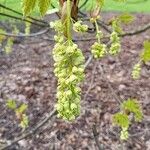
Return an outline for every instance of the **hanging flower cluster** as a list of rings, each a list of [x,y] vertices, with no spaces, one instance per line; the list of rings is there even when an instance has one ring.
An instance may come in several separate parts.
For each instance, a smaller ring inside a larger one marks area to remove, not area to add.
[[[65,41],[64,38],[62,31],[63,31],[63,26],[60,21],[55,21],[57,22],[51,23],[51,27],[53,27],[58,34],[55,37],[56,44],[53,50],[53,57],[55,62],[54,67],[55,67],[54,72],[56,76],[58,79],[57,96],[58,102],[56,106],[56,108],[58,112],[58,117],[61,117],[66,120],[74,120],[76,116],[78,116],[80,112],[80,98],[81,90],[79,86],[79,83],[83,80],[84,76],[84,63],[85,59],[81,51],[76,44],[75,44],[71,41]]]
[[[141,69],[141,65],[142,64],[138,63],[134,65],[132,72],[132,78],[134,79],[138,79],[140,76]]]
[[[103,35],[102,31],[100,31],[97,23],[97,19],[96,21],[97,17],[96,19],[91,19],[91,22],[94,22],[96,27],[96,36],[98,40],[98,41],[93,44],[91,48],[91,51],[95,59],[96,58],[101,58],[105,56],[106,52],[106,45],[101,43],[101,39],[103,36]]]
[[[73,26],[73,30],[80,33],[86,32],[88,30],[88,26],[83,24],[82,25],[82,21],[78,21],[74,23]]]
[[[113,21],[112,24],[113,31],[110,36],[111,44],[111,46],[109,52],[110,54],[115,55],[119,53],[121,48],[120,39],[118,35],[117,28],[118,30],[118,27],[116,21]]]
[[[101,44],[97,42],[96,42],[92,45],[91,49],[92,55],[93,53],[94,58],[101,58],[105,56],[106,50],[106,45],[105,44]]]

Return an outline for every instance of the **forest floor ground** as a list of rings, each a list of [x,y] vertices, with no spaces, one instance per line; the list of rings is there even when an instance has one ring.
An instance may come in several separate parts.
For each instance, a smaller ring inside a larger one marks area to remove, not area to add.
[[[22,150],[92,150],[98,150],[92,130],[95,126],[98,132],[97,138],[103,150],[117,150],[121,149],[121,143],[119,139],[119,129],[112,126],[112,115],[119,111],[119,104],[115,96],[116,94],[120,101],[130,98],[134,98],[138,100],[141,105],[143,110],[144,118],[141,123],[135,123],[129,129],[130,137],[128,141],[123,143],[123,148],[126,150],[150,150],[150,64],[148,63],[143,65],[140,79],[134,81],[131,77],[132,66],[137,63],[139,58],[139,55],[143,48],[143,42],[150,39],[150,30],[149,30],[141,34],[122,38],[122,50],[119,55],[114,57],[109,56],[98,61],[92,60],[86,69],[86,77],[82,85],[81,115],[73,122],[69,123],[54,116],[42,127],[33,135],[22,140],[8,149],[13,150],[17,149]],[[56,102],[56,97],[55,99],[57,81],[53,73],[53,68],[52,49],[54,45],[54,42],[48,40],[53,37],[53,32],[49,33],[50,37],[46,34],[39,37],[21,39],[17,39],[13,47],[13,50],[11,54],[6,56],[4,53],[0,52],[0,146],[3,141],[8,142],[19,136],[22,132],[18,125],[18,121],[16,118],[14,113],[6,107],[6,102],[8,98],[16,100],[19,105],[22,102],[27,103],[29,108],[27,112],[30,121],[28,129],[32,129],[36,125],[52,111]],[[150,22],[150,15],[136,14],[136,18],[134,22],[126,27],[124,31],[131,31]],[[79,46],[83,51],[87,61],[90,56],[90,47],[94,41],[78,41]],[[104,13],[103,17],[106,21],[114,15],[110,13]],[[87,34],[82,38],[91,38],[95,36],[92,34]],[[109,86],[113,87],[113,93]]]

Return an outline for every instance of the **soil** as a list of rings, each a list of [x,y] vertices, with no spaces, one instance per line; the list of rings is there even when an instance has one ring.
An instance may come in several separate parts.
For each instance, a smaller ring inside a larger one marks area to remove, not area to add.
[[[96,128],[98,133],[96,137],[102,149],[107,150],[117,150],[121,149],[130,150],[150,150],[150,63],[143,64],[140,79],[136,80],[132,80],[131,73],[133,65],[137,63],[139,59],[139,55],[143,48],[143,42],[150,39],[150,29],[145,32],[137,35],[122,38],[122,50],[118,56],[108,56],[98,61],[92,60],[86,69],[86,78],[81,85],[82,89],[81,114],[74,122],[70,123],[58,118],[55,116],[50,120],[33,135],[22,140],[8,149],[13,150],[52,150],[97,150],[98,146],[95,141],[92,130]],[[56,97],[55,99],[57,81],[53,73],[53,66],[52,49],[54,45],[54,41],[50,41],[47,39],[53,37],[54,32],[49,33],[50,37],[46,34],[39,37],[20,39],[16,39],[14,44],[12,53],[8,56],[2,52],[0,54],[0,144],[5,141],[9,143],[13,140],[21,135],[22,131],[18,124],[19,122],[15,116],[14,112],[6,107],[6,102],[8,99],[12,99],[16,100],[17,104],[25,103],[28,104],[27,114],[30,121],[28,129],[29,131],[31,129],[44,119],[53,109],[56,102]],[[120,129],[112,125],[112,115],[119,111],[118,97],[120,102],[129,98],[134,98],[138,100],[143,110],[144,117],[142,123],[135,123],[129,128],[130,137],[128,141],[124,142],[120,142],[120,136],[119,138]],[[146,14],[133,14],[137,17],[131,24],[124,27],[124,31],[131,31],[150,22],[150,15]],[[94,41],[90,40],[91,41],[78,41],[79,47],[82,49],[87,61],[90,56],[90,47]],[[105,13],[101,16],[107,21],[116,14],[112,13]],[[83,38],[91,38],[95,36],[92,34],[86,34]]]

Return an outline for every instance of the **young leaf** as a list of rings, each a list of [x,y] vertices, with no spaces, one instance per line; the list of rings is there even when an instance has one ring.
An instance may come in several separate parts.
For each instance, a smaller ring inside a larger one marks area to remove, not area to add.
[[[150,41],[145,41],[144,44],[144,50],[141,56],[141,59],[145,62],[146,62],[150,61]]]
[[[121,24],[122,23],[126,24],[131,23],[134,19],[134,18],[131,14],[127,13],[123,13],[122,15],[118,16],[118,22],[119,20]]]
[[[19,108],[18,107],[16,111],[20,113],[21,114],[25,112],[28,106],[27,104],[22,104]]]
[[[15,108],[16,110],[16,104],[15,100],[9,99],[6,104],[7,107],[14,110]]]
[[[130,121],[127,115],[122,113],[116,113],[113,117],[113,123],[123,128],[128,128],[130,123]]]
[[[128,100],[123,102],[122,107],[124,110],[128,110],[130,112],[134,113],[135,117],[135,121],[141,121],[142,120],[142,116],[143,116],[141,108],[139,104],[136,99],[128,99]]]
[[[20,123],[20,125],[23,129],[27,128],[29,124],[29,120],[27,115],[25,114],[23,114],[22,119]]]
[[[14,40],[14,39],[15,38],[11,37],[7,39],[7,42],[5,48],[5,52],[6,54],[10,54],[12,52],[12,48]]]
[[[38,0],[38,4],[41,15],[44,16],[48,9],[50,5],[51,0]]]
[[[37,0],[23,0],[23,4],[22,7],[24,16],[28,16],[32,11],[35,7]]]
[[[123,30],[122,29],[121,24],[118,18],[117,17],[110,20],[110,21],[112,25],[113,30],[116,32],[121,34],[122,32],[123,34]]]

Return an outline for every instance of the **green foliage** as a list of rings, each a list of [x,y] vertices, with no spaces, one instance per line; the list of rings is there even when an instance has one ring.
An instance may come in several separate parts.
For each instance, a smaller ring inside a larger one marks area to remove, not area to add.
[[[22,114],[27,110],[28,106],[27,104],[22,104],[21,106],[16,109],[16,113]]]
[[[50,5],[51,1],[49,0],[23,0],[23,5],[22,5],[24,17],[25,16],[31,15],[30,14],[33,10],[35,8],[36,4],[38,4],[39,10],[42,16],[45,15],[45,14],[47,11]]]
[[[130,125],[132,120],[130,120],[130,114],[133,113],[135,120],[135,121],[139,122],[142,121],[142,117],[143,117],[142,111],[140,106],[136,99],[129,99],[125,101],[121,104],[121,111],[117,113],[113,116],[113,123],[118,126],[121,127],[120,139],[123,140],[127,140],[129,136],[128,130],[129,126]]]
[[[130,124],[130,122],[128,118],[128,115],[123,113],[119,113],[121,112],[117,113],[113,116],[113,123],[123,128],[128,128]]]
[[[123,102],[122,107],[123,110],[128,111],[132,113],[134,113],[135,121],[141,121],[143,116],[141,108],[139,104],[136,99],[128,99],[128,100]]]
[[[25,34],[28,35],[30,34],[31,24],[30,22],[25,22]]]
[[[20,124],[19,124],[21,128],[26,129],[24,128],[28,127],[29,121],[28,116],[26,114],[26,110],[27,112],[28,105],[23,103],[24,104],[22,104],[17,108],[15,110],[16,115],[19,120],[20,120]]]
[[[113,116],[113,123],[118,126],[121,127],[120,139],[123,140],[127,140],[129,136],[128,130],[129,126],[130,125],[132,120],[130,120],[130,113],[133,113],[134,115],[135,121],[139,122],[142,121],[143,113],[142,115],[142,110],[139,104],[136,99],[129,99],[125,101],[121,104],[121,111],[117,113]]]
[[[10,54],[12,51],[12,47],[14,43],[14,37],[8,37],[4,35],[0,35],[0,46],[4,45],[5,45],[4,47],[4,50],[6,54]],[[14,24],[12,33],[14,34],[18,34],[19,32],[19,31],[15,25]],[[2,29],[0,29],[0,33],[5,34],[6,34],[6,31]],[[5,44],[5,40],[6,42],[6,46]]]
[[[140,60],[139,63],[135,64],[132,71],[132,78],[134,79],[138,79],[140,76],[140,74],[142,67],[141,67],[143,62],[145,62],[145,63],[150,61],[150,42],[149,41],[145,41],[144,44],[144,49],[141,54],[140,56]]]
[[[122,140],[127,140],[129,136],[128,129],[131,122],[130,121],[127,114],[125,114],[121,112],[117,113],[113,116],[113,123],[118,126],[121,127],[120,138]]]
[[[30,14],[33,10],[35,7],[37,0],[23,0],[23,2],[22,7],[24,16],[26,16],[30,15]]]
[[[141,67],[141,63],[138,63],[134,65],[132,72],[132,78],[134,79],[138,79],[140,77]]]
[[[50,5],[51,1],[49,0],[38,0],[38,4],[41,15],[44,16],[46,13]]]
[[[7,42],[5,48],[5,52],[6,54],[10,54],[12,52],[12,48],[14,40],[14,39],[15,38],[11,37],[7,39]]]
[[[124,33],[123,32],[121,25],[123,24],[127,24],[131,23],[134,19],[134,18],[131,14],[127,13],[124,13],[116,17],[112,18],[110,22],[112,23],[112,27],[113,31],[122,34],[120,33]]]
[[[133,22],[134,18],[134,16],[128,13],[124,13],[120,15],[117,17],[118,22],[125,24],[129,24],[129,23]]]
[[[23,114],[22,117],[20,124],[20,127],[24,129],[28,127],[29,123],[29,119],[27,115],[25,114]]]
[[[11,52],[13,44],[13,37],[7,38],[6,37],[5,35],[0,35],[0,46],[4,45],[2,44],[5,43],[5,39],[7,39],[5,47],[4,48],[6,54],[9,54]],[[1,29],[0,28],[0,33],[4,34],[7,32],[5,30]]]
[[[28,127],[29,123],[29,120],[27,115],[26,114],[26,110],[27,112],[28,105],[23,103],[24,104],[21,104],[18,108],[16,102],[17,101],[10,99],[9,99],[6,104],[6,106],[10,109],[12,109],[15,113],[18,120],[19,118],[20,124],[19,123],[20,127],[24,129]]]
[[[141,59],[145,62],[146,62],[150,61],[150,41],[145,41],[144,44],[144,50],[141,56]]]
[[[9,99],[6,104],[6,106],[10,109],[11,109],[15,110],[17,106],[16,107],[16,103],[15,100]]]
[[[117,32],[118,33],[122,33],[123,32],[122,29],[120,20],[118,19],[118,15],[117,17],[113,17],[111,20],[110,18],[110,22],[112,26],[113,31]]]
[[[105,0],[103,8],[104,11],[109,11],[113,12],[111,11],[124,12],[140,12],[138,13],[143,12],[141,13],[146,12],[148,12],[146,13],[150,12],[150,7],[147,6],[150,6],[150,1],[148,0],[143,3],[136,4],[132,4],[131,6],[131,4],[126,2],[125,3],[121,2],[123,3],[116,2],[113,0]],[[24,0],[0,0],[1,4],[3,4],[7,6],[8,7],[15,9],[17,11],[21,12],[21,2]],[[90,7],[93,0],[88,0],[88,1],[87,5],[82,8],[82,10],[87,10],[86,7]],[[51,3],[58,8],[59,8],[59,5],[58,0],[51,0]],[[38,9],[36,7],[35,10],[33,13],[33,15],[37,15],[35,16],[39,17]],[[80,4],[79,7],[86,1],[84,0],[80,0]],[[0,20],[6,19],[6,17],[0,16]],[[5,11],[2,8],[1,12]],[[131,0],[133,1],[135,0]]]

